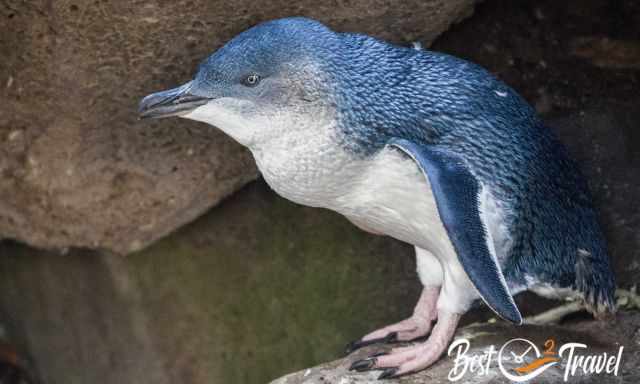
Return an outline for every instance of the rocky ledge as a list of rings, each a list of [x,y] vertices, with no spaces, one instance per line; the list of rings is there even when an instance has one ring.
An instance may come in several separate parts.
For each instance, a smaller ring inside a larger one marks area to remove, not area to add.
[[[575,347],[573,359],[569,359],[569,348],[564,351],[558,363],[545,370],[535,378],[534,382],[549,384],[564,383],[567,367],[576,367],[575,374],[569,374],[567,383],[636,383],[640,381],[640,372],[637,368],[640,364],[640,312],[626,312],[618,314],[617,319],[606,322],[591,320],[574,321],[563,325],[526,325],[518,327],[502,322],[475,324],[459,329],[456,335],[459,347],[452,349],[451,356],[444,356],[432,367],[419,373],[385,381],[384,382],[405,384],[430,383],[434,384],[455,382],[480,384],[499,383],[514,383],[502,373],[497,361],[502,361],[504,369],[511,374],[517,374],[513,369],[530,363],[537,358],[532,351],[525,355],[524,362],[519,363],[512,358],[511,351],[521,354],[530,345],[520,340],[504,345],[515,339],[527,339],[536,346],[541,357],[550,346],[547,340],[553,340],[554,344],[551,348],[556,356],[562,346],[572,342],[586,344],[586,348]],[[377,383],[380,370],[360,373],[347,370],[352,362],[366,357],[381,350],[389,350],[388,346],[374,346],[365,348],[341,359],[297,372],[275,380],[270,384],[358,384]],[[592,359],[605,365],[605,371],[598,373],[584,373],[585,366],[590,366]],[[505,345],[503,358],[499,360],[499,351]],[[579,359],[579,356],[594,356],[591,360]],[[458,359],[457,370],[455,364],[458,353],[465,358]],[[609,374],[605,363],[610,363]],[[466,344],[462,339],[468,340],[468,350]],[[491,359],[487,359],[489,350]]]

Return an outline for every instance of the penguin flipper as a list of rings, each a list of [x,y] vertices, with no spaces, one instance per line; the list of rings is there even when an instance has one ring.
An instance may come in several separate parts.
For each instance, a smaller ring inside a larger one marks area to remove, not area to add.
[[[487,232],[480,216],[479,195],[482,186],[457,154],[439,147],[418,144],[404,139],[393,139],[387,144],[401,150],[415,161],[430,182],[440,217],[461,263],[465,271],[483,299],[492,310],[505,319],[518,324],[522,324],[522,317],[509,291],[504,277],[495,257],[489,250]]]

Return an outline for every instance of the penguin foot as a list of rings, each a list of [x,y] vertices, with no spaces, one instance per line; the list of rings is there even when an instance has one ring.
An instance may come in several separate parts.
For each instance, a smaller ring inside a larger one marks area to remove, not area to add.
[[[399,341],[409,341],[427,335],[431,329],[432,321],[436,319],[436,304],[439,294],[439,287],[425,287],[411,317],[399,322],[377,330],[368,334],[361,339],[347,344],[347,354],[365,346],[381,343],[391,343]]]
[[[419,371],[428,367],[435,363],[446,350],[450,342],[453,337],[461,315],[442,311],[438,314],[438,320],[426,342],[415,344],[407,347],[393,348],[389,354],[379,355],[366,359],[362,362],[354,362],[354,369],[359,371],[370,370],[383,370],[383,374],[384,378],[391,378]]]

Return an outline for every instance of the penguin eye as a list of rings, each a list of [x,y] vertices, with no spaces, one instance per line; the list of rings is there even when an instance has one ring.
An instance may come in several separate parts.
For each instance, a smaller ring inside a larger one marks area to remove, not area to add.
[[[259,75],[255,74],[250,74],[244,79],[243,83],[245,86],[252,87],[256,86],[260,81],[261,79]]]

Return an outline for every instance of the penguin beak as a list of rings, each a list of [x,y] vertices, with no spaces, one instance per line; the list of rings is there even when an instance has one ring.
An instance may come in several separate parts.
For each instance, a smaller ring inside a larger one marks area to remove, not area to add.
[[[194,83],[191,81],[181,86],[173,89],[155,93],[148,95],[142,99],[139,105],[139,118],[143,119],[148,118],[161,118],[173,116],[179,116],[184,115],[205,104],[212,99],[205,97],[199,96],[189,93]]]

